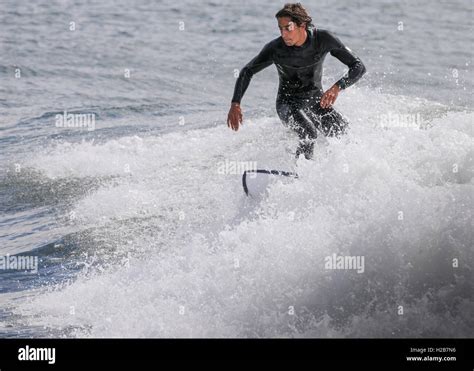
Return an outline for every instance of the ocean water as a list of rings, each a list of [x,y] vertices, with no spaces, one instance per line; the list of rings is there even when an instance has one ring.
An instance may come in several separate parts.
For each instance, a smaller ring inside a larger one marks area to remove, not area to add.
[[[292,160],[296,138],[281,125],[274,109],[278,80],[274,65],[255,76],[243,100],[244,126],[235,134],[225,124],[237,71],[259,52],[263,45],[279,35],[274,16],[282,4],[271,1],[43,1],[35,2],[0,0],[0,256],[37,257],[38,272],[0,269],[0,337],[474,337],[473,160],[473,1],[322,1],[305,3],[317,27],[331,30],[364,60],[368,72],[358,84],[341,93],[335,107],[349,119],[352,128],[346,137],[317,144],[314,161]],[[227,161],[299,171],[298,181],[273,183],[264,198],[254,201],[243,196],[240,174],[222,174],[218,168]],[[326,269],[325,258],[335,255],[364,257],[364,271]],[[57,115],[65,112],[96,115],[93,127],[57,127]],[[327,88],[346,71],[336,59],[327,57],[323,83]]]

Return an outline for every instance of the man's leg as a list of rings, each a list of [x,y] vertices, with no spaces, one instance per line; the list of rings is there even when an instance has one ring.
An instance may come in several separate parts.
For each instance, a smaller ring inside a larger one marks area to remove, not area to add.
[[[302,107],[301,103],[285,100],[277,99],[277,112],[284,125],[294,130],[297,134],[299,138],[298,146],[296,152],[296,157],[298,158],[300,154],[304,154],[305,158],[309,159],[312,158],[314,146],[314,141],[317,137],[316,125],[319,123],[314,122],[310,115]]]
[[[326,136],[334,136],[338,137],[342,135],[346,134],[349,123],[347,121],[342,115],[333,108],[324,109],[320,107],[318,102],[317,106],[316,104],[311,111],[310,115],[314,116],[313,120],[319,123],[317,129],[321,132]]]
[[[296,152],[296,157],[298,158],[300,154],[304,154],[306,159],[310,159],[313,157],[314,145],[316,139],[318,135],[317,131],[318,123],[315,118],[308,114],[308,112],[302,108],[296,109],[293,115],[295,122],[294,130],[296,131],[300,139],[298,145]]]
[[[320,135],[336,137],[346,134],[349,123],[342,115],[333,108],[324,109],[320,107],[319,96],[308,105],[305,105],[297,110],[295,114],[298,123],[300,123],[298,127],[302,130],[300,137],[299,152],[297,149],[297,158],[300,153],[304,153],[306,158],[308,159],[312,158],[315,139]]]
[[[346,133],[349,124],[343,116],[333,108],[324,109],[320,107],[320,96],[317,94],[309,99],[294,100],[278,97],[277,102],[277,112],[284,125],[293,129],[299,135],[299,141],[296,153],[297,159],[300,154],[304,154],[306,159],[311,159],[313,155],[314,143],[318,135],[330,136],[334,136],[338,137]]]

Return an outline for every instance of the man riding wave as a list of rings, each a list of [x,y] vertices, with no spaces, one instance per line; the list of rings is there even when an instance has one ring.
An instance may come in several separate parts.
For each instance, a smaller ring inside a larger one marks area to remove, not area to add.
[[[357,56],[329,31],[315,28],[310,17],[304,7],[299,3],[294,4],[286,4],[276,15],[281,36],[266,44],[258,55],[254,58],[242,69],[236,82],[230,110],[228,116],[227,123],[230,128],[237,131],[243,119],[240,104],[243,96],[248,87],[253,75],[272,64],[276,65],[279,76],[279,87],[276,102],[277,112],[283,124],[291,128],[297,133],[299,140],[296,156],[303,154],[309,160],[313,155],[314,142],[318,135],[331,136],[339,136],[347,131],[348,122],[332,106],[336,100],[340,91],[345,89],[352,85],[360,79],[366,71],[364,64]],[[323,62],[328,53],[349,67],[348,72],[329,89],[324,93],[321,82]]]

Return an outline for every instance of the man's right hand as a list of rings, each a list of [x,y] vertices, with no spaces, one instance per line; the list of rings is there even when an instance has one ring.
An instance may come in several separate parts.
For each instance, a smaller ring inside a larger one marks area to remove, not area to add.
[[[238,131],[240,123],[241,124],[242,124],[243,118],[241,110],[240,105],[239,103],[232,103],[228,115],[227,123],[228,127],[235,131]]]

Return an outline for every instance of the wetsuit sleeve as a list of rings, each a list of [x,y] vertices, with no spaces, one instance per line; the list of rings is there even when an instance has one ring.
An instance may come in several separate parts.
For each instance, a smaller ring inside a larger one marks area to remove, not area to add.
[[[241,70],[238,78],[235,85],[233,97],[232,102],[240,103],[241,100],[247,89],[254,74],[258,73],[260,71],[269,66],[273,63],[272,54],[272,49],[271,42],[265,46],[257,56],[253,59]]]
[[[328,31],[324,31],[323,35],[326,51],[343,63],[349,67],[349,71],[339,80],[336,83],[342,90],[354,84],[365,74],[366,70],[365,66],[359,58],[336,37]]]

